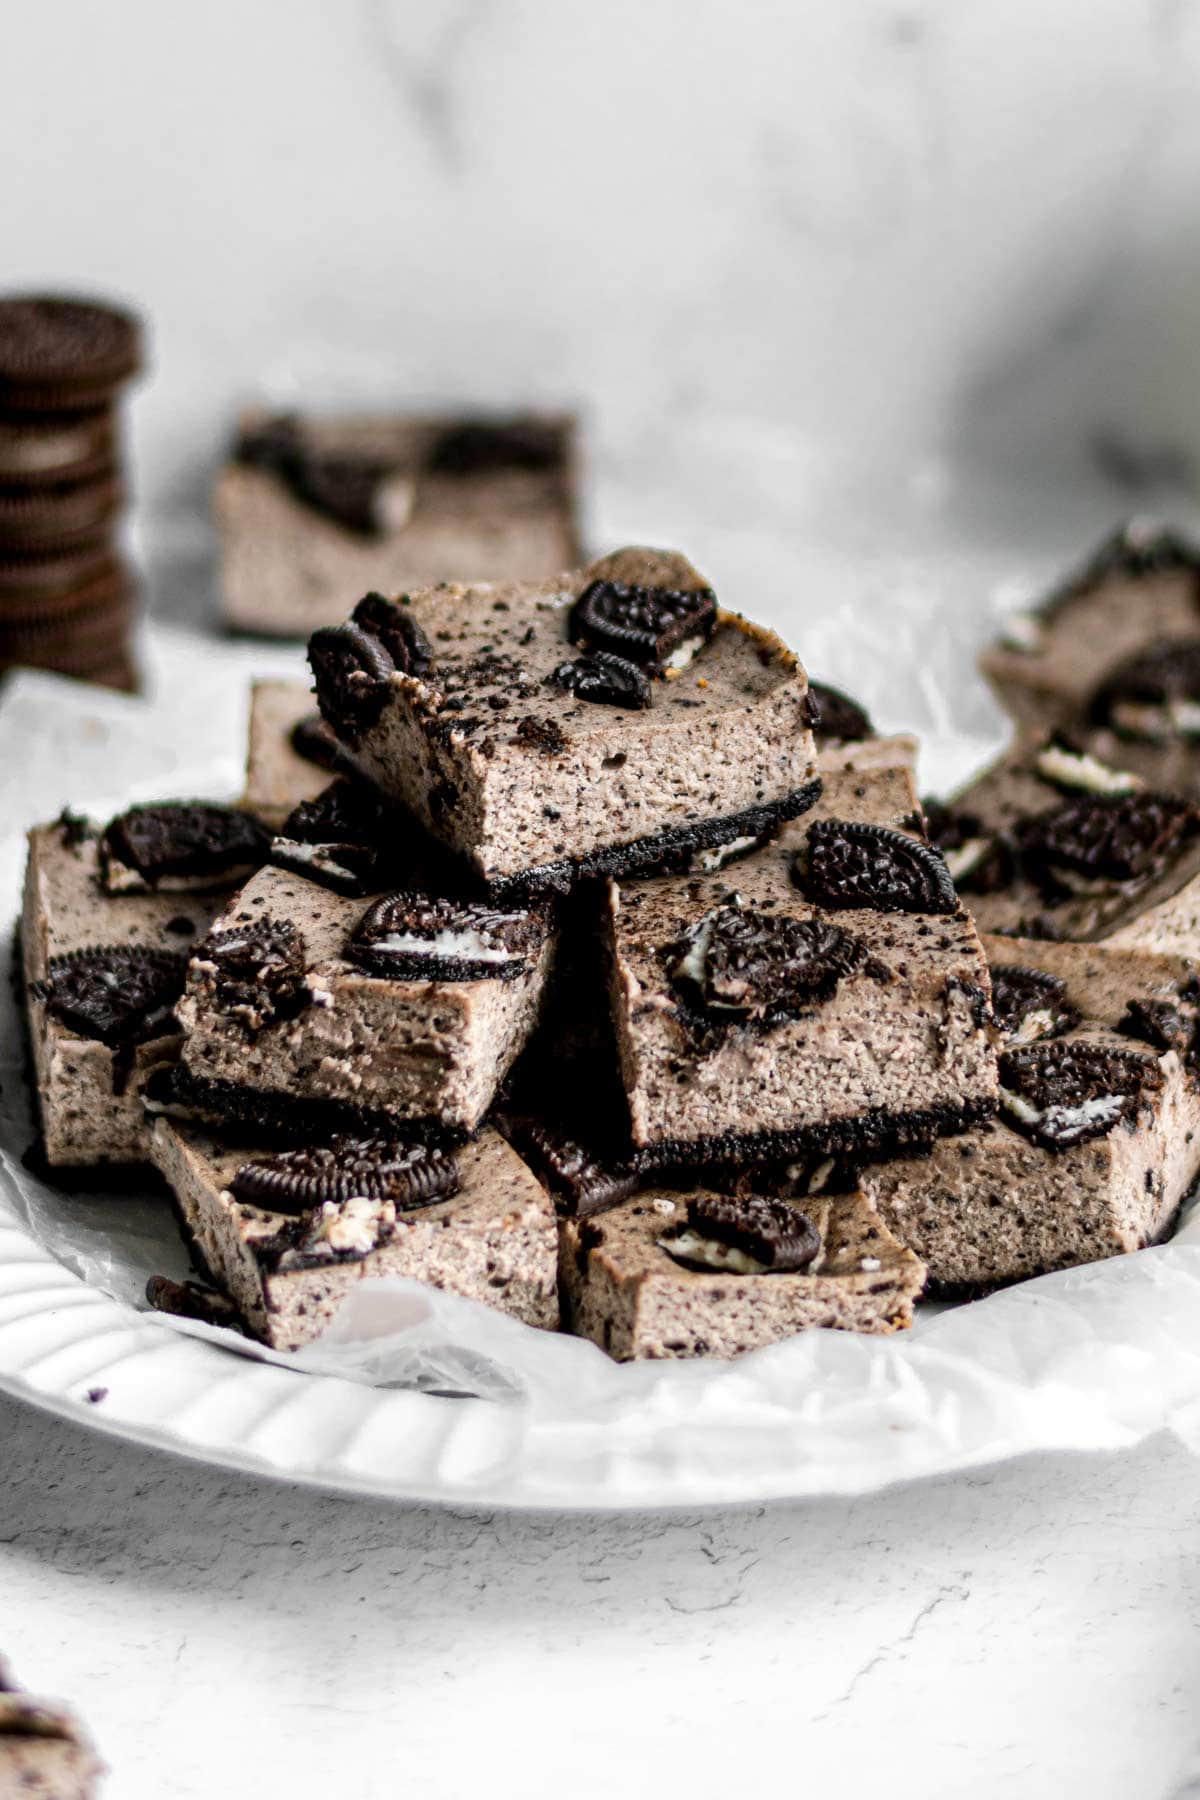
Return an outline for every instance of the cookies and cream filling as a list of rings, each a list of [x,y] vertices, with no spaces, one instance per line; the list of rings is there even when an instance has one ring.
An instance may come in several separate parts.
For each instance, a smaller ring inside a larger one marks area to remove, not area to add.
[[[1119,796],[1131,793],[1145,785],[1142,779],[1133,773],[1114,769],[1087,753],[1072,751],[1061,745],[1051,744],[1038,754],[1034,762],[1038,774],[1060,789],[1105,795]]]

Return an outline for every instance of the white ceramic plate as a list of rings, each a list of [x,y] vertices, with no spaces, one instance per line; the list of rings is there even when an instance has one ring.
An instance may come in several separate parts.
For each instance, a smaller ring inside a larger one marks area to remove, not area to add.
[[[590,1344],[530,1331],[481,1308],[415,1287],[360,1284],[357,1299],[405,1311],[406,1330],[382,1341],[382,1351],[308,1370],[143,1312],[135,1303],[139,1259],[164,1254],[163,1208],[120,1197],[68,1201],[3,1164],[25,1145],[17,1015],[3,995],[0,1039],[0,1389],[99,1431],[228,1467],[389,1499],[560,1508],[689,1506],[861,1491],[1042,1449],[1104,1449],[1132,1443],[1162,1426],[1200,1443],[1200,1244],[1189,1226],[1171,1246],[1032,1282],[971,1306],[924,1313],[912,1334],[884,1341],[821,1331],[731,1363],[614,1365]],[[196,790],[178,761],[181,740],[195,751],[194,769],[230,768],[232,726],[216,713],[232,678],[223,648],[196,640],[181,647],[188,676],[157,710],[106,719],[80,688],[42,694],[35,683],[0,705],[0,768],[26,773],[8,797],[24,818],[55,812],[65,792],[81,805],[90,799],[84,772],[101,766],[111,795]],[[21,856],[16,839],[0,847],[0,909],[16,912]],[[487,1392],[497,1397],[460,1399],[395,1385],[397,1379]],[[117,1221],[128,1244],[123,1269],[102,1260]],[[81,759],[68,769],[57,752],[69,724]],[[103,730],[104,758],[85,755]]]

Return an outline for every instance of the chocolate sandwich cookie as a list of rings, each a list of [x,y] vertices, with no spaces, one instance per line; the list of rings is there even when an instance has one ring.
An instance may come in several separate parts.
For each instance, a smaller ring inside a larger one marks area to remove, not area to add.
[[[47,416],[0,411],[0,487],[40,488],[46,485],[81,482],[116,472],[119,456],[114,412],[110,405],[91,412]]]
[[[0,622],[14,623],[25,617],[41,619],[55,612],[70,612],[90,603],[93,585],[121,577],[124,566],[104,540],[67,550],[58,549],[29,554],[0,553]]]
[[[161,891],[203,890],[215,886],[231,886],[265,861],[269,844],[268,835],[256,817],[234,808],[199,802],[177,802],[134,806],[110,820],[99,840],[98,851],[101,884],[109,894]]]
[[[71,671],[109,661],[126,647],[135,615],[135,593],[119,567],[75,591],[75,604],[42,612],[28,605],[15,614],[0,600],[0,662],[25,663]]]
[[[109,305],[80,298],[46,295],[13,295],[0,299],[0,408],[14,411],[73,414],[105,405],[121,384],[138,372],[142,362],[141,329],[134,315]]]
[[[121,484],[115,477],[103,476],[90,481],[50,485],[25,490],[12,486],[0,489],[0,551],[36,553],[95,542],[111,530],[125,501]]]

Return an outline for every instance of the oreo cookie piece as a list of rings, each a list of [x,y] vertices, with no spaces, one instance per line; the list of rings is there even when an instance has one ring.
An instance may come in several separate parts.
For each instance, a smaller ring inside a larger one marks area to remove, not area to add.
[[[539,473],[555,470],[563,462],[563,437],[561,427],[544,420],[520,417],[507,420],[463,420],[443,430],[434,440],[427,453],[425,465],[429,474],[461,478],[513,471]]]
[[[417,621],[405,608],[373,592],[360,600],[347,624],[317,630],[309,640],[308,659],[313,670],[320,712],[336,734],[352,744],[378,720],[390,695],[393,674],[425,675],[432,666],[433,654],[427,638]]]
[[[1006,1121],[1042,1148],[1058,1153],[1107,1134],[1121,1121],[1134,1118],[1143,1091],[1161,1086],[1162,1072],[1144,1057],[1087,1040],[1054,1039],[1006,1051],[1000,1058],[1000,1104]]]
[[[155,1311],[220,1327],[242,1329],[241,1316],[231,1300],[217,1291],[191,1280],[181,1283],[162,1276],[151,1276],[146,1283],[145,1294],[148,1303]]]
[[[267,471],[281,481],[300,502],[356,535],[375,538],[404,526],[411,510],[410,483],[396,464],[376,455],[346,450],[320,451],[307,439],[295,417],[281,415],[243,430],[235,447],[235,459],[242,464]]]
[[[547,679],[583,700],[634,710],[647,708],[651,703],[651,685],[642,669],[624,657],[605,651],[595,651],[559,665]]]
[[[386,854],[383,843],[384,808],[377,796],[361,784],[338,779],[315,800],[299,803],[270,845],[270,861],[275,866],[287,869],[335,892],[356,897],[378,891],[385,883]]]
[[[178,1030],[172,1011],[183,992],[188,963],[187,954],[137,945],[103,945],[79,949],[50,959],[45,977],[32,985],[31,992],[70,1031],[113,1047],[129,1047]]]
[[[810,679],[808,692],[815,709],[812,716],[812,726],[818,745],[833,740],[852,742],[861,741],[874,735],[874,727],[866,711],[839,689]]]
[[[1130,1000],[1116,1028],[1120,1034],[1147,1043],[1160,1053],[1175,1052],[1183,1061],[1194,1057],[1197,1046],[1197,1020],[1193,1004],[1186,1010],[1167,1001]]]
[[[558,1210],[567,1217],[584,1217],[611,1207],[631,1196],[638,1189],[641,1167],[635,1154],[617,1151],[607,1158],[571,1133],[537,1117],[508,1115],[499,1121],[501,1128],[554,1196]]]
[[[792,866],[793,880],[813,903],[832,909],[868,908],[876,911],[950,915],[958,909],[957,893],[943,857],[932,847],[889,827],[826,818],[809,826],[806,849],[795,854]]]
[[[99,407],[109,400],[114,389],[137,372],[141,363],[141,330],[134,315],[106,304],[74,297],[34,294],[0,298],[0,407],[33,412],[79,411]]]
[[[714,634],[717,618],[716,596],[711,589],[682,590],[637,586],[601,578],[592,582],[575,601],[568,617],[568,636],[572,643],[583,642],[594,650],[603,650],[644,667],[657,676],[669,668],[683,668]]]
[[[512,980],[524,974],[545,940],[547,916],[539,909],[501,911],[482,903],[433,898],[413,891],[401,890],[377,900],[367,911],[348,939],[345,955],[366,973],[386,979],[435,981]]]
[[[980,894],[994,893],[1010,886],[1015,873],[1015,862],[1011,846],[1003,835],[994,835],[976,815],[933,800],[925,800],[923,806],[927,834],[933,846],[941,855],[957,891]]]
[[[461,1180],[457,1156],[445,1148],[380,1136],[338,1137],[329,1144],[283,1151],[273,1157],[241,1163],[230,1182],[230,1190],[237,1199],[265,1210],[297,1217],[329,1202],[340,1207],[353,1200],[390,1201],[398,1211],[413,1210],[451,1197],[459,1191]]]
[[[101,882],[108,893],[198,887],[229,882],[263,864],[270,844],[265,827],[252,815],[232,808],[204,803],[164,803],[132,807],[108,822],[98,845]]]
[[[376,592],[370,592],[362,598],[354,608],[351,618],[356,625],[377,639],[397,672],[418,677],[426,675],[433,666],[434,656],[428,637],[409,608]]]
[[[1156,642],[1138,651],[1110,673],[1093,694],[1087,712],[1092,723],[1112,729],[1119,737],[1160,742],[1176,737],[1200,737],[1200,638]]]
[[[216,1006],[240,1020],[253,1032],[268,1024],[295,1017],[311,1002],[305,980],[307,961],[304,939],[291,920],[259,919],[243,928],[229,927],[211,932],[193,951],[193,968],[211,987]]]
[[[824,921],[795,918],[726,904],[711,911],[690,930],[682,942],[669,950],[671,979],[676,988],[707,1013],[769,1020],[830,997],[843,976],[863,966],[868,954],[866,945],[854,935]]]
[[[685,1267],[698,1272],[743,1275],[804,1272],[816,1261],[821,1249],[820,1234],[811,1219],[798,1208],[785,1202],[754,1195],[725,1195],[706,1193],[687,1200],[686,1222],[659,1235],[658,1243],[671,1257]]]
[[[1022,821],[1017,830],[1017,851],[1033,877],[1053,891],[1084,892],[1091,886],[1143,881],[1155,875],[1177,848],[1200,829],[1200,812],[1194,804],[1180,797],[1143,790],[1113,797],[1098,795],[1074,801]]]
[[[1011,1047],[1045,1037],[1058,1035],[1078,1024],[1078,1015],[1066,1002],[1066,985],[1063,979],[1042,970],[1016,965],[1001,965],[992,967],[992,1007],[996,1023]]]
[[[335,736],[318,711],[308,715],[296,722],[289,735],[290,746],[295,753],[304,759],[332,773],[341,770],[343,754]]]

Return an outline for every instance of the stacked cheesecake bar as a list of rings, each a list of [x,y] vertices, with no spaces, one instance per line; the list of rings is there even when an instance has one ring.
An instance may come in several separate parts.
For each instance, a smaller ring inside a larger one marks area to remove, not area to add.
[[[369,595],[309,643],[317,700],[303,684],[263,684],[254,696],[247,791],[239,809],[193,804],[135,809],[103,827],[68,818],[34,833],[24,939],[46,1150],[51,1163],[152,1160],[169,1183],[203,1282],[153,1285],[156,1304],[229,1320],[282,1349],[316,1337],[361,1278],[397,1272],[485,1302],[533,1325],[576,1330],[620,1358],[735,1355],[815,1325],[881,1332],[906,1324],[924,1284],[971,1290],[1151,1242],[1166,1229],[1200,1162],[1193,943],[1200,814],[1064,740],[1025,740],[927,828],[912,782],[913,740],[880,737],[853,700],[814,683],[775,634],[721,608],[707,580],[675,553],[626,549],[572,576]]]

